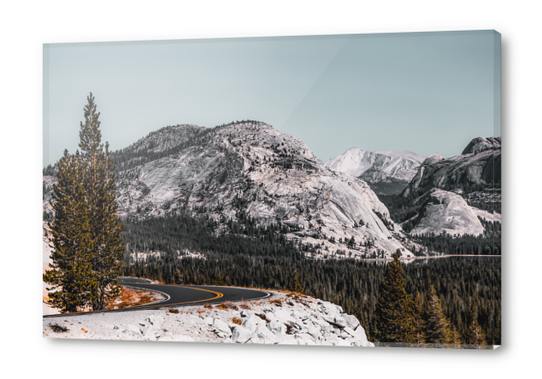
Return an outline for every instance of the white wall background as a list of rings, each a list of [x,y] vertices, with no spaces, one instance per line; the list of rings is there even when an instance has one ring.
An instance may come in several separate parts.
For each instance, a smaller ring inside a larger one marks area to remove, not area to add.
[[[260,377],[388,377],[396,375],[406,378],[435,377],[533,377],[540,373],[537,347],[540,339],[540,243],[536,243],[540,210],[539,193],[541,186],[539,162],[536,158],[539,153],[541,68],[539,12],[534,1],[352,1],[189,1],[49,1],[3,2],[0,11],[0,123],[1,183],[0,234],[2,248],[0,333],[2,349],[2,377],[64,377],[68,375],[80,378],[119,376],[132,377],[159,377],[218,376],[222,378],[255,376]],[[55,341],[41,338],[41,179],[42,121],[41,64],[41,43],[221,37],[459,30],[494,29],[502,33],[503,69],[504,206],[503,311],[503,347],[495,351],[459,351],[253,346],[86,341]]]

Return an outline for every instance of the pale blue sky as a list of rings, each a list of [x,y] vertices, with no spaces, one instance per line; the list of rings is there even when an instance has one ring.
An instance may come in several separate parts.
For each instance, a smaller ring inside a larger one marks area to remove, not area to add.
[[[64,44],[44,44],[44,165],[56,162],[66,147],[71,153],[77,150],[79,127],[88,93],[93,92],[101,115],[103,139],[109,141],[113,150],[124,148],[150,132],[165,126],[187,123],[210,127],[236,120],[251,119],[267,122],[282,132],[296,136],[305,142],[318,158],[324,161],[354,146],[369,151],[407,149],[426,156],[437,152],[446,157],[458,154],[474,136],[500,136],[500,35],[493,31],[456,32],[222,39]]]

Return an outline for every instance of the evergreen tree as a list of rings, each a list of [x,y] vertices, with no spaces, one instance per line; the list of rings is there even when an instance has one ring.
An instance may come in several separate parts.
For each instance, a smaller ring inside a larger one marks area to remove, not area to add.
[[[383,280],[380,286],[378,299],[376,304],[375,315],[376,322],[375,329],[375,339],[380,342],[389,342],[410,343],[415,342],[415,332],[413,316],[410,299],[405,289],[405,280],[403,274],[402,267],[397,254],[393,254],[393,261],[388,266]]]
[[[298,294],[303,294],[303,287],[300,282],[298,278],[297,273],[294,278],[295,292],[300,293]]]
[[[423,316],[424,308],[424,304],[423,299],[420,293],[416,292],[413,303],[413,313],[415,333],[415,343],[421,344],[426,342],[425,329],[425,321]]]
[[[53,307],[58,308],[61,313],[75,312],[91,304],[93,291],[96,287],[93,277],[91,262],[92,256],[92,244],[90,232],[90,216],[88,206],[85,200],[84,191],[82,184],[83,171],[80,165],[78,156],[73,157],[65,150],[64,155],[58,163],[58,171],[57,175],[58,183],[54,185],[51,205],[54,211],[54,218],[48,225],[51,232],[50,242],[53,249],[50,257],[52,262],[49,266],[52,270],[47,270],[43,276],[43,281],[51,286],[46,288],[49,292],[47,303]]]
[[[92,267],[97,285],[93,292],[92,309],[97,310],[104,309],[108,301],[118,296],[120,292],[120,276],[125,246],[121,235],[123,225],[117,213],[118,206],[115,200],[115,183],[114,168],[107,142],[104,151],[104,146],[101,142],[100,121],[92,93],[87,97],[88,103],[84,108],[85,122],[80,124],[80,137],[81,161],[85,174],[83,182],[91,220],[90,231],[93,247]]]
[[[478,319],[477,311],[473,311],[471,315],[471,320],[468,331],[468,343],[474,345],[487,345],[485,334],[479,324]]]
[[[451,327],[450,331],[451,335],[451,343],[455,345],[459,345],[463,344],[463,340],[456,326],[450,323]]]
[[[425,312],[426,330],[426,343],[445,344],[449,344],[453,343],[454,336],[449,321],[443,313],[441,302],[436,292],[435,286],[431,285],[430,288],[429,298],[426,304]]]

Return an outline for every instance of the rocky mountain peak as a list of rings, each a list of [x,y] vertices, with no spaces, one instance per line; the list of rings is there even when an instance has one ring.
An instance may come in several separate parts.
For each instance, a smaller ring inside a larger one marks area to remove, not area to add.
[[[472,140],[465,148],[462,153],[463,155],[468,154],[477,154],[484,151],[491,150],[501,150],[501,137],[490,137],[486,138],[482,137],[477,137]]]
[[[209,128],[190,126],[162,130],[138,141],[139,151],[130,146],[115,158],[120,162],[117,178],[118,200],[121,216],[127,218],[159,217],[180,212],[202,212],[221,223],[249,218],[262,227],[279,223],[286,231],[287,237],[316,247],[316,258],[332,257],[338,254],[355,257],[382,252],[389,256],[398,249],[403,249],[405,257],[411,254],[401,243],[400,229],[391,220],[387,209],[364,181],[329,169],[320,163],[310,149],[299,139],[278,131],[266,123],[255,121],[242,121]],[[177,145],[165,141],[167,137],[184,129],[188,136],[177,136]]]
[[[436,153],[437,154],[433,154],[428,157],[423,161],[423,165],[428,165],[443,160],[443,158],[440,154]]]

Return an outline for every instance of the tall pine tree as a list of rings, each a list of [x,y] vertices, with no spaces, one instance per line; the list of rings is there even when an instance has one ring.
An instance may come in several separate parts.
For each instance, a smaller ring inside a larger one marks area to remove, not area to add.
[[[85,174],[83,183],[91,220],[90,231],[93,247],[92,267],[97,285],[93,292],[92,301],[92,310],[99,310],[104,309],[108,301],[117,297],[120,292],[120,277],[125,247],[121,234],[123,225],[117,213],[118,206],[115,200],[115,185],[114,168],[107,142],[105,146],[101,143],[100,123],[99,119],[100,113],[96,111],[94,97],[91,92],[87,99],[88,103],[84,108],[85,122],[80,124],[80,137],[81,161],[83,165]]]
[[[441,301],[438,296],[435,287],[431,285],[428,299],[426,303],[425,314],[426,329],[425,331],[427,343],[440,344],[451,344],[457,342],[458,337],[457,333],[453,330],[448,319],[443,313]]]
[[[415,342],[418,344],[422,344],[426,342],[425,329],[425,321],[423,317],[424,308],[424,304],[423,299],[420,293],[416,292],[414,299],[412,309],[413,307],[413,311],[415,334]]]
[[[473,345],[477,345],[477,348],[481,348],[481,345],[487,345],[485,333],[483,331],[478,321],[478,315],[475,309],[470,316],[471,321],[468,330],[468,343]]]
[[[411,343],[415,342],[415,332],[411,301],[405,289],[405,280],[403,274],[402,267],[397,254],[393,254],[393,261],[389,264],[382,282],[379,289],[379,296],[376,304],[375,315],[376,322],[375,329],[375,339],[380,342],[407,343]]]
[[[54,219],[48,224],[50,231],[52,248],[50,268],[43,275],[44,282],[49,284],[47,304],[59,309],[61,313],[75,312],[88,306],[92,301],[92,295],[96,287],[92,270],[92,262],[93,249],[90,231],[90,215],[82,184],[83,172],[79,160],[79,156],[70,156],[66,149],[64,155],[58,162],[57,184],[53,185],[53,197],[51,203],[54,213]]]

